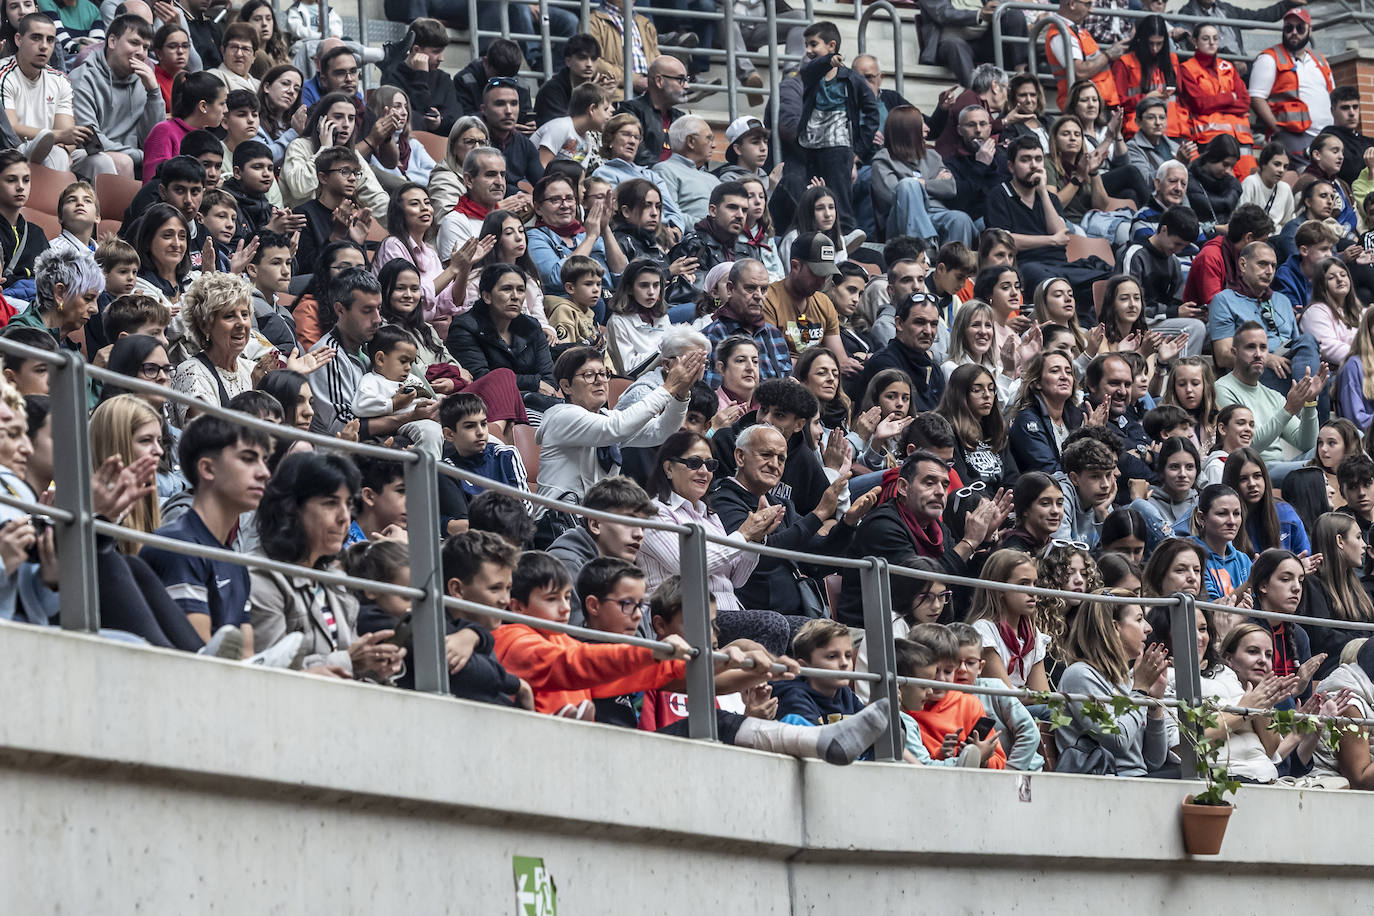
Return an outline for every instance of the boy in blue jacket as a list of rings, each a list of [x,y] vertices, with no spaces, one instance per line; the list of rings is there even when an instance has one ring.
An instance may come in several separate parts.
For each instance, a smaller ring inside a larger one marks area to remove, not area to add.
[[[471,393],[459,392],[446,396],[440,405],[439,420],[445,442],[444,460],[455,467],[473,472],[488,479],[524,490],[530,489],[522,459],[517,448],[489,439],[486,406],[480,397]],[[464,480],[461,485],[465,496],[470,500],[486,488]],[[532,505],[525,501],[525,510],[533,514]]]
[[[847,681],[838,679],[812,679],[799,677],[794,680],[772,682],[772,691],[778,702],[776,715],[780,721],[800,725],[818,726],[834,723],[860,712],[864,705]],[[854,650],[848,627],[832,619],[815,619],[804,624],[793,637],[793,655],[803,666],[851,672],[854,666]]]

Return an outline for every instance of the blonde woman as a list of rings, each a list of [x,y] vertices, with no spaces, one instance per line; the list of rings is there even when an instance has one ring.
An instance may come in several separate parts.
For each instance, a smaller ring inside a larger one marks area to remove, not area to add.
[[[121,394],[102,402],[91,415],[89,431],[93,464],[96,468],[115,455],[127,467],[148,455],[159,461],[163,455],[162,441],[162,421],[158,412],[148,402],[133,394]],[[161,525],[161,518],[157,493],[154,489],[133,503],[119,523],[134,530],[151,533]],[[136,554],[141,545],[132,541],[119,541],[119,549],[125,554]]]
[[[1349,355],[1337,376],[1335,386],[1335,398],[1338,415],[1350,419],[1359,429],[1367,429],[1374,418],[1374,309],[1367,309],[1361,318]]]
[[[1014,400],[1021,381],[1014,371],[1014,360],[1001,360],[995,346],[995,316],[990,305],[973,299],[961,308],[955,316],[950,332],[948,359],[941,365],[946,378],[951,377],[956,369],[963,365],[972,364],[985,368],[995,378],[998,405],[1003,408]]]

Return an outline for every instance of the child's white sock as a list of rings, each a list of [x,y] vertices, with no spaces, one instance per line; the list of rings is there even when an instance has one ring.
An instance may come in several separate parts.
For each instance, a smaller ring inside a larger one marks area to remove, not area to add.
[[[750,717],[745,719],[737,731],[735,745],[799,757],[823,759],[835,765],[845,765],[853,762],[869,747],[889,724],[890,712],[888,699],[882,698],[855,715],[836,723],[818,727],[802,726]]]

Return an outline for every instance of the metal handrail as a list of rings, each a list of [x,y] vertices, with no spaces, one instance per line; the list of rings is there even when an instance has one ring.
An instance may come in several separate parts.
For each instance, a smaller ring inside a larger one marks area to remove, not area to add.
[[[886,12],[891,19],[893,46],[892,54],[894,86],[896,92],[900,95],[904,94],[904,81],[905,73],[903,59],[902,24],[897,9],[887,0],[869,0],[863,7],[859,20],[857,42],[858,55],[867,52],[866,31],[874,15],[880,12]]]

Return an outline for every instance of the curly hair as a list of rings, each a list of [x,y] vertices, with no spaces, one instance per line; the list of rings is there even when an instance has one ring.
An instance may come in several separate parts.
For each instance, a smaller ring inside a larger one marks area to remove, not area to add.
[[[194,280],[183,296],[183,313],[187,328],[193,342],[203,349],[210,347],[210,328],[216,316],[241,302],[251,307],[252,287],[246,278],[240,275],[216,271],[202,274]]]
[[[1084,564],[1085,594],[1095,594],[1104,587],[1102,577],[1095,561],[1087,550],[1071,546],[1052,546],[1039,561],[1039,587],[1066,591],[1072,560],[1076,557],[1081,558]],[[1067,599],[1042,597],[1037,601],[1035,623],[1038,630],[1051,636],[1051,654],[1056,660],[1067,663],[1068,659],[1064,653],[1064,637],[1069,628],[1072,615]]]

